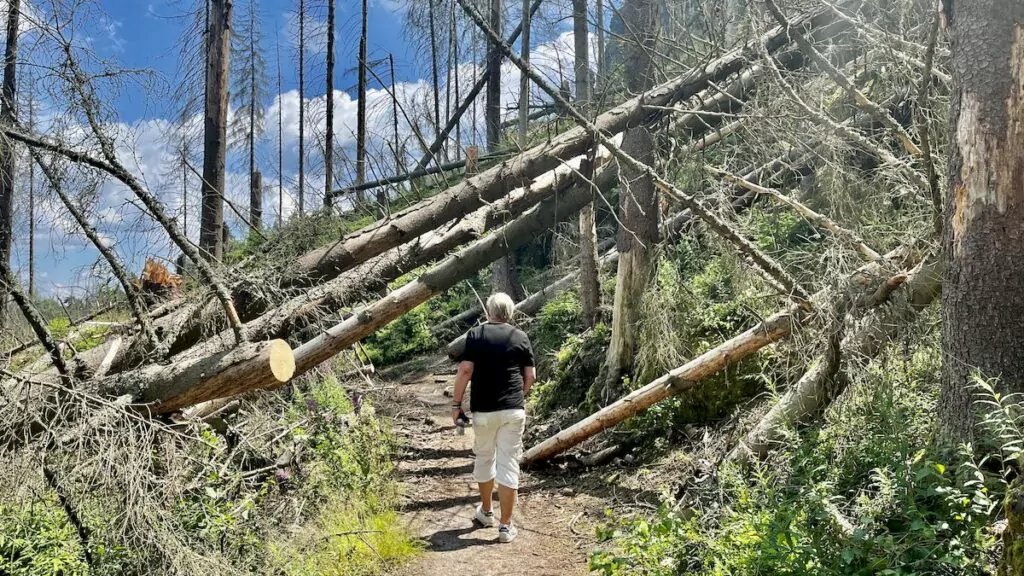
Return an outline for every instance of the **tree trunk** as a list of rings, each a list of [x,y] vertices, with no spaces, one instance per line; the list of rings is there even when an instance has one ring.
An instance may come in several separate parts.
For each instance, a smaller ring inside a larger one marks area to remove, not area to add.
[[[28,298],[33,301],[36,295],[35,265],[36,261],[35,250],[35,203],[36,197],[34,164],[29,162],[28,203]],[[28,126],[30,130],[35,131],[35,122],[34,85],[30,85],[28,93]],[[0,301],[4,300],[0,295]],[[2,320],[0,320],[0,326],[2,326]]]
[[[263,215],[263,190],[262,175],[259,170],[255,170],[251,173],[250,182],[250,208],[249,213],[250,225],[252,229],[258,231],[262,229]]]
[[[439,95],[440,89],[437,50],[435,12],[434,6],[435,0],[427,0],[428,6],[429,33],[432,81],[433,111],[433,119],[435,139],[439,139],[441,117],[440,112]]]
[[[230,51],[232,0],[211,0],[209,43],[206,58],[206,82],[204,136],[204,150],[200,247],[205,258],[219,261],[223,256],[224,202],[227,135],[228,97],[228,75]]]
[[[488,69],[488,80],[486,96],[486,116],[487,144],[489,152],[495,152],[501,145],[501,53],[493,43],[488,43],[487,63]],[[492,292],[504,292],[517,301],[521,296],[514,254],[509,254],[492,263]],[[490,0],[489,18],[492,29],[501,34],[502,24],[502,0]],[[524,27],[524,39],[528,35]]]
[[[818,358],[810,369],[779,400],[728,456],[733,462],[742,462],[751,457],[763,458],[776,446],[787,426],[806,422],[820,414],[830,402],[842,393],[846,379],[835,377],[841,367],[837,353],[831,358]],[[877,311],[868,317],[855,332],[845,339],[840,347],[844,356],[858,362],[873,358],[923,309],[938,297],[941,287],[941,272],[934,261],[921,265],[903,281],[891,305]],[[866,306],[878,306],[882,301],[869,301]],[[883,291],[880,295],[889,296]]]
[[[114,397],[130,394],[136,403],[144,403],[152,414],[164,414],[206,401],[236,395],[244,391],[273,389],[287,382],[295,372],[295,360],[289,345],[279,339],[266,342],[250,343],[228,350],[197,358],[179,360],[169,365],[155,364],[123,376],[109,379],[100,384],[99,393]]]
[[[305,159],[305,92],[304,88],[305,66],[305,0],[299,0],[299,8],[298,77],[299,108],[298,113],[298,156],[297,209],[300,216],[304,214]]]
[[[501,53],[499,47],[492,42],[488,42],[487,55],[487,72],[488,78],[486,96],[486,115],[485,119],[488,151],[493,152],[500,146],[501,96]],[[500,35],[502,28],[502,0],[489,0],[489,23],[492,29]]]
[[[606,68],[604,6],[606,0],[596,0],[595,16],[596,28],[597,82],[599,93],[599,97],[603,89],[603,85],[606,75]]]
[[[526,451],[522,458],[524,464],[546,460],[621,422],[630,417],[646,410],[660,401],[698,386],[703,379],[737,363],[767,346],[789,336],[794,328],[810,315],[808,308],[794,304],[749,329],[611,404]],[[855,272],[848,280],[849,285],[858,287],[861,294],[874,295],[891,281],[888,276],[874,273],[881,269],[879,263],[872,263]],[[839,297],[840,292],[833,289],[824,289],[810,298],[813,303],[827,303]],[[902,265],[915,255],[912,250],[899,249],[889,255],[892,263]]]
[[[601,298],[598,264],[596,218],[596,201],[581,209],[579,221],[580,271],[580,295],[585,325],[591,327],[599,321]],[[587,110],[591,99],[592,82],[590,77],[588,13],[587,0],[573,0],[574,66],[576,89],[576,104],[582,110]]]
[[[520,89],[518,125],[518,132],[520,149],[526,149],[528,142],[529,123],[530,89],[529,77],[525,74],[520,74]],[[531,27],[530,0],[523,0],[522,37],[520,55],[523,61],[529,64],[530,58],[530,37]]]
[[[282,99],[283,91],[282,68],[281,63],[280,46],[279,41],[276,44],[277,68],[278,118],[278,202],[277,225],[278,229],[283,228],[283,208],[284,186],[283,157],[284,153],[283,148],[283,103]]]
[[[656,261],[655,246],[659,240],[658,196],[652,181],[649,177],[627,166],[620,166],[620,192],[618,247],[620,254],[611,329],[611,338],[605,363],[591,393],[591,398],[601,403],[619,395],[622,378],[631,374],[636,350],[635,336],[641,301],[651,278]],[[654,70],[652,53],[658,31],[657,4],[654,0],[628,0],[623,6],[622,11],[627,27],[633,34],[624,48],[626,59],[627,88],[634,93],[641,93],[652,85]],[[650,167],[656,163],[654,139],[646,127],[638,126],[626,131],[622,147],[623,151]]]
[[[367,111],[366,107],[367,77],[367,0],[362,0],[361,31],[359,53],[358,95],[357,146],[356,179],[357,184],[365,183],[366,173],[366,133]],[[361,205],[364,200],[363,192],[356,192],[356,202]]]
[[[972,377],[976,370],[985,378],[999,379],[998,390],[1004,394],[1024,392],[1024,333],[1020,330],[1024,313],[1024,88],[1024,4],[1011,0],[956,2],[951,15],[954,86],[951,97],[949,187],[944,220],[945,275],[943,283],[943,342],[944,364],[939,413],[944,430],[953,441],[971,441],[974,422]],[[1014,573],[1024,573],[1024,565]]]
[[[324,205],[329,208],[332,204],[334,181],[333,173],[334,131],[334,101],[335,33],[335,0],[327,0],[327,23],[326,70],[325,74],[326,84],[325,98],[326,102],[324,165],[325,174],[324,185]],[[359,59],[360,75],[364,74],[363,69],[366,56],[365,52],[366,34],[366,0],[363,4],[363,25]],[[364,106],[363,102],[364,94],[360,93],[360,106]],[[359,157],[357,149],[357,167]]]
[[[14,191],[16,174],[16,158],[14,142],[5,139],[0,145],[0,272],[4,280],[14,275],[8,273],[12,256]],[[17,93],[16,84],[18,41],[18,32],[20,20],[20,0],[8,0],[8,7],[6,23],[6,41],[4,57],[4,67],[0,105],[0,122],[12,127],[16,121],[16,101]],[[7,305],[9,293],[5,283],[0,288],[0,329],[5,328],[7,323]]]

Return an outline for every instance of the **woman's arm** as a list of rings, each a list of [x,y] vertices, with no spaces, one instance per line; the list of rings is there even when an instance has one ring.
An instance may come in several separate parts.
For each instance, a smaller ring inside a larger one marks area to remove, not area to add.
[[[453,421],[457,420],[461,411],[466,389],[472,377],[474,369],[474,364],[470,361],[463,361],[459,364],[454,385],[453,396],[453,405],[452,407]]]
[[[524,397],[528,395],[530,390],[532,386],[536,380],[536,370],[534,366],[526,366],[523,370],[524,384],[523,389],[524,393]]]

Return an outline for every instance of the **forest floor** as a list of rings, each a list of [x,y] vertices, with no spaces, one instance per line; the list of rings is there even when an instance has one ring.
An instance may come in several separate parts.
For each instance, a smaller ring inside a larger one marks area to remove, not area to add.
[[[472,519],[479,498],[473,478],[472,429],[467,429],[465,435],[456,435],[450,414],[450,390],[454,376],[454,367],[440,359],[435,359],[390,381],[385,394],[377,398],[377,410],[390,418],[401,446],[394,459],[405,498],[401,513],[411,533],[422,541],[425,551],[409,565],[396,569],[395,576],[467,574],[484,576],[512,575],[551,576],[587,573],[587,554],[594,544],[594,522],[602,520],[607,502],[596,479],[554,468],[543,471],[524,471],[514,521],[520,533],[513,543],[499,544],[497,527],[483,528]]]

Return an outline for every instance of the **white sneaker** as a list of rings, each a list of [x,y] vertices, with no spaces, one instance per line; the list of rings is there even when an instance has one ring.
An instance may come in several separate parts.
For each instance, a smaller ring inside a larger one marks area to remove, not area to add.
[[[502,543],[509,543],[513,541],[517,536],[518,532],[514,525],[510,524],[504,524],[500,525],[499,530],[499,541]]]
[[[493,527],[495,524],[495,520],[493,511],[487,512],[483,512],[482,505],[478,505],[475,512],[475,520],[481,524],[485,527]]]

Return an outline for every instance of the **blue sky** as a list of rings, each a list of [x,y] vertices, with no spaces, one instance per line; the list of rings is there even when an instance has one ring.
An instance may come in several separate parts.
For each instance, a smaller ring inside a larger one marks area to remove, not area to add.
[[[157,80],[144,86],[129,84],[118,96],[115,105],[119,153],[128,165],[180,220],[193,242],[198,236],[199,181],[192,175],[183,183],[180,170],[174,169],[173,144],[166,136],[172,132],[175,106],[166,93],[173,89],[185,5],[193,0],[140,1],[136,0],[95,0],[102,12],[90,19],[89,29],[75,34],[100,56],[124,68],[148,70]],[[298,100],[293,10],[298,0],[261,0],[260,9],[265,51],[272,85],[265,109],[268,133],[258,147],[258,161],[264,168],[264,222],[274,223],[278,208],[276,119],[279,111],[284,118],[284,216],[294,212],[297,185]],[[42,198],[35,237],[37,256],[37,289],[42,295],[80,293],[108,276],[93,247],[79,234],[55,198]],[[369,59],[395,57],[397,85],[393,88],[412,114],[425,113],[432,99],[425,59],[405,37],[403,0],[369,0]],[[178,252],[154,223],[136,207],[134,198],[123,186],[110,181],[102,184],[90,209],[99,230],[134,271],[140,270],[146,257],[174,258]],[[359,1],[338,0],[335,93],[337,147],[339,156],[353,156],[356,107],[355,72],[359,35]],[[317,208],[322,203],[322,167],[309,134],[323,133],[322,111],[325,100],[323,52],[314,43],[307,51],[306,102],[313,118],[307,117],[307,207]],[[368,98],[371,163],[370,177],[387,175],[395,171],[387,145],[391,138],[391,96],[371,78]],[[535,62],[554,80],[571,76],[571,35],[557,13],[547,19],[556,23],[534,33]],[[244,213],[248,200],[246,168],[238,151],[229,154],[228,195]],[[19,201],[22,221],[16,236],[15,268],[26,276],[27,211]],[[518,99],[518,71],[507,62],[503,71],[503,99],[508,107]],[[462,46],[458,74],[463,87],[471,84],[477,73],[467,46]],[[275,34],[280,38],[283,66],[283,91],[278,95],[276,86]],[[313,31],[326,14],[322,0],[307,0],[315,9],[308,25]],[[410,125],[402,121],[400,135],[409,147],[408,157],[418,156]],[[480,128],[481,117],[463,122],[464,135]],[[242,232],[242,224],[226,209],[226,218],[232,230]],[[347,185],[347,174],[340,175],[337,186]],[[235,0],[236,18],[245,0]],[[432,129],[416,120],[420,129],[429,134]],[[201,171],[201,160],[195,158],[195,167]],[[534,88],[533,98],[542,97]]]

